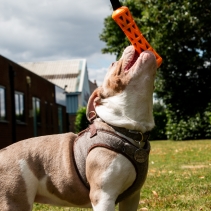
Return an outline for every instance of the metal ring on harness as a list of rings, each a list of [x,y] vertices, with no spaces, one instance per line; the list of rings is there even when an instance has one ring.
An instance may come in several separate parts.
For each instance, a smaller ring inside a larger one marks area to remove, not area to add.
[[[137,134],[141,134],[141,140],[136,140],[134,139],[135,142],[141,144],[139,143],[144,141],[144,136],[142,132],[132,131],[134,130],[129,130],[129,132]]]
[[[134,141],[138,143],[143,142],[144,138],[144,136],[142,132],[138,132],[140,133],[142,138],[140,139],[142,140],[136,140]]]
[[[95,111],[90,111],[88,115],[88,119],[91,123],[97,116],[97,115]]]

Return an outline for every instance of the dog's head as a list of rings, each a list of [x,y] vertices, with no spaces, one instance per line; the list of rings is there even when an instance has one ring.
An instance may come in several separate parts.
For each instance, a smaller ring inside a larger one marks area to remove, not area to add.
[[[93,110],[95,111],[100,118],[107,123],[115,126],[122,127],[132,130],[137,130],[144,132],[151,130],[154,126],[154,122],[152,110],[153,110],[153,98],[154,82],[157,66],[155,56],[151,51],[145,51],[140,54],[137,54],[133,46],[129,46],[124,51],[122,56],[119,61],[112,63],[104,79],[103,85],[95,90],[90,97],[87,108],[87,118],[90,119]]]

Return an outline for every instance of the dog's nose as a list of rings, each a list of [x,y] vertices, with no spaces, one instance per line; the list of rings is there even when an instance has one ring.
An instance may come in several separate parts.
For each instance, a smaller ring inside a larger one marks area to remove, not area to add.
[[[153,52],[152,52],[148,50],[147,51],[143,51],[140,55],[140,56],[142,60],[143,65],[145,63],[156,64],[156,68],[157,67],[156,58]]]

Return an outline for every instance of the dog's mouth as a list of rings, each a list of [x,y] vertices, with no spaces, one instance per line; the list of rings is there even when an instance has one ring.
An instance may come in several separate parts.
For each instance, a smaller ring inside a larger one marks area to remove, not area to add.
[[[134,51],[134,53],[131,57],[131,58],[128,63],[125,67],[124,70],[127,71],[134,65],[140,55],[137,51]]]

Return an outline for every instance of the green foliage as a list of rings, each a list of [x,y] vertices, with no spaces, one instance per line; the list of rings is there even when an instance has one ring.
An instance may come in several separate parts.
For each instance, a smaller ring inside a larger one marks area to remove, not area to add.
[[[158,102],[154,104],[153,108],[153,112],[155,123],[155,127],[151,132],[150,136],[150,140],[165,140],[167,139],[166,132],[166,128],[167,118],[165,108],[165,106],[159,102]]]
[[[76,115],[75,126],[75,132],[77,133],[87,128],[89,124],[89,123],[86,116],[86,107],[82,107],[80,108],[79,108]]]
[[[198,113],[194,116],[187,119],[180,119],[179,122],[173,114],[168,110],[167,111],[165,107],[163,104],[159,103],[155,103],[154,106],[153,113],[155,121],[155,127],[152,131],[150,137],[151,140],[167,140],[165,139],[174,140],[190,140],[194,138],[195,139],[210,139],[211,137],[211,106],[209,105],[208,107],[202,114]]]
[[[168,139],[175,140],[189,140],[193,138],[194,136],[194,139],[207,139],[211,138],[211,114],[210,109],[206,109],[202,114],[198,113],[194,116],[185,120],[186,119],[175,120],[174,116],[172,115],[171,117],[171,112],[167,112],[168,121],[166,129],[166,132]]]
[[[209,23],[211,12],[206,9],[211,6],[211,2],[208,0],[202,2],[186,0],[182,0],[180,1],[166,1],[167,4],[159,5],[162,12],[159,16],[159,11],[156,11],[154,15],[157,14],[160,20],[162,27],[162,39],[156,40],[159,41],[160,48],[156,50],[162,55],[164,61],[163,64],[159,70],[158,78],[160,81],[160,86],[157,86],[157,90],[158,97],[161,97],[169,110],[175,114],[173,115],[181,118],[186,117],[188,118],[195,116],[198,112],[202,113],[210,101],[211,97],[211,83],[210,85],[211,76],[210,61],[211,57],[210,53],[211,39],[211,33],[206,33],[203,29],[210,31],[211,27]]]

